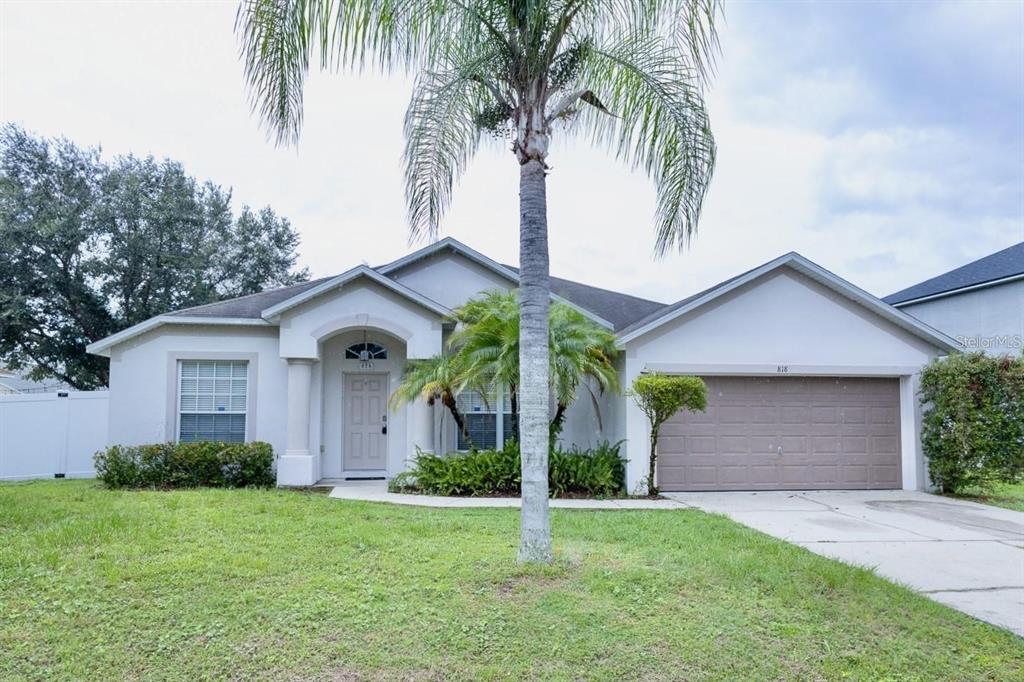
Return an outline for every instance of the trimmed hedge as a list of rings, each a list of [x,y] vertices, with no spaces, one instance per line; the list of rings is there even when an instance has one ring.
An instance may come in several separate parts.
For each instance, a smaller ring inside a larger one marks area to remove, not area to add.
[[[1024,477],[1024,357],[991,356],[980,352],[955,355],[931,362],[922,373],[920,396],[925,409],[922,428],[922,446],[928,460],[931,482],[945,492],[957,492],[969,488],[989,489],[996,482],[1014,483]]]
[[[276,481],[272,466],[273,452],[270,444],[264,442],[232,443],[203,441],[187,443],[169,443],[132,446],[113,446],[94,455],[97,477],[109,488],[173,488],[218,487],[236,488],[245,487],[269,487],[275,485]]]
[[[519,496],[521,489],[521,471],[519,448],[514,442],[509,442],[502,451],[486,450],[438,455],[419,452],[413,468],[396,476],[388,486],[392,492],[411,492],[449,496]],[[552,497],[575,496],[611,497],[625,495],[625,461],[620,455],[621,442],[613,444],[606,442],[591,450],[580,450],[574,446],[571,450],[553,450],[549,457],[549,484]]]

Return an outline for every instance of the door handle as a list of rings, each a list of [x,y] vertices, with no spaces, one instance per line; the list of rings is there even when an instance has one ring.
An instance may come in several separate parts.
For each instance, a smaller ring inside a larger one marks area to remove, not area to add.
[[[387,434],[387,426],[385,425],[384,424],[381,428],[381,433],[385,435]]]

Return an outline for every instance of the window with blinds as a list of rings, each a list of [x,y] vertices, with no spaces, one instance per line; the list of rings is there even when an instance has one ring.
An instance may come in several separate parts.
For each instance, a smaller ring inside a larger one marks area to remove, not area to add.
[[[205,441],[244,442],[246,433],[247,403],[247,361],[182,360],[179,364],[179,442]]]
[[[477,391],[469,390],[459,394],[456,399],[458,409],[464,417],[472,444],[476,449],[493,449],[511,437],[511,416],[508,403],[501,391],[490,391],[486,395]],[[470,450],[470,444],[463,433],[458,432],[457,447],[460,450]],[[503,416],[502,423],[497,422],[499,413]]]

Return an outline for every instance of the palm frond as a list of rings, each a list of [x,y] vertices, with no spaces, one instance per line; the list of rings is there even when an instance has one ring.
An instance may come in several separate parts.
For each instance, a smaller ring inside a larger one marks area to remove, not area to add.
[[[302,1],[272,0],[247,0],[240,5],[236,18],[235,30],[239,35],[242,59],[249,88],[251,107],[267,128],[268,136],[274,138],[278,145],[297,142],[303,119],[303,90],[309,67],[309,51],[312,28],[308,4]]]
[[[302,122],[303,89],[311,59],[318,58],[320,67],[329,70],[362,69],[368,66],[384,71],[436,69],[446,61],[447,55],[477,48],[482,45],[501,41],[505,34],[493,21],[499,16],[503,4],[484,0],[430,0],[426,2],[411,2],[407,0],[242,0],[236,17],[235,28],[253,110],[278,144],[291,144],[297,141]]]
[[[424,236],[435,237],[439,229],[440,221],[450,204],[454,181],[464,173],[468,162],[478,148],[481,132],[475,116],[484,108],[489,93],[482,84],[485,66],[494,60],[493,52],[453,59],[452,67],[442,72],[425,71],[417,78],[413,95],[405,116],[405,188],[411,241]]]
[[[596,142],[611,147],[620,159],[645,170],[655,183],[657,192],[655,253],[660,256],[677,247],[682,249],[694,235],[715,164],[716,147],[696,74],[682,72],[681,65],[686,63],[669,39],[628,35],[612,43],[587,49],[578,80],[597,93],[614,117],[588,107],[581,112],[580,124],[586,126]]]

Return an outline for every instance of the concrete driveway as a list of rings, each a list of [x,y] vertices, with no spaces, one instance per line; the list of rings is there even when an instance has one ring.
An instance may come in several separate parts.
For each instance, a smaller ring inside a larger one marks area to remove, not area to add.
[[[829,557],[875,569],[878,574],[905,585],[951,607],[1024,636],[1024,513],[917,492],[897,491],[816,491],[794,492],[667,493],[664,496],[707,511],[721,513],[748,526]]]

